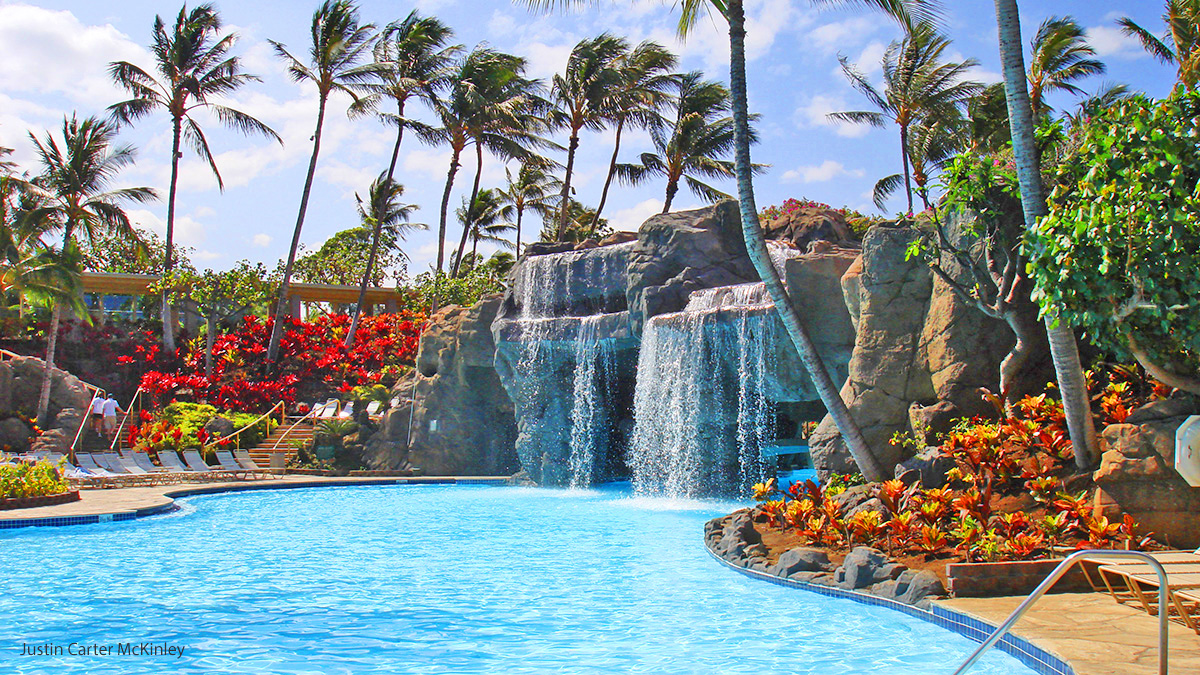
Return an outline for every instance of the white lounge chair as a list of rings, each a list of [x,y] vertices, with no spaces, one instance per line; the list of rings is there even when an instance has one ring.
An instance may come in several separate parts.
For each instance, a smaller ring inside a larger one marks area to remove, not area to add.
[[[365,410],[368,417],[374,419],[379,417],[382,406],[382,402],[378,401],[371,401],[367,406]]]
[[[215,477],[227,477],[232,475],[227,471],[208,465],[196,450],[184,450],[183,457],[188,467],[194,471]]]
[[[352,417],[354,413],[354,403],[355,402],[351,401],[346,402],[337,416],[340,419],[347,419]]]
[[[319,415],[315,415],[316,418],[321,419],[333,419],[338,413],[340,401],[336,399],[328,399],[325,404]]]
[[[248,453],[246,450],[234,450],[234,456],[238,464],[250,472],[254,472],[263,475],[270,475],[274,471],[270,468],[265,468],[258,465]]]
[[[238,464],[230,451],[224,450],[217,450],[216,455],[220,469],[237,475],[239,474],[244,478],[257,474],[251,472]]]

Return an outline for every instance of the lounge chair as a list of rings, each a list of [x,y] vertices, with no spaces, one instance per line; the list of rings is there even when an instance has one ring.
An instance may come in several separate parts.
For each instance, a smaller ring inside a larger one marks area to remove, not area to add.
[[[81,468],[94,475],[103,477],[114,478],[120,475],[110,471],[98,463],[92,454],[84,453],[77,453],[76,458]]]
[[[235,459],[230,451],[224,450],[217,450],[216,456],[221,470],[227,471],[236,475],[239,474],[244,478],[254,475],[258,475],[258,472],[253,472],[241,466]]]
[[[1175,611],[1182,622],[1200,636],[1200,590],[1186,589],[1178,589],[1171,594],[1171,598]]]
[[[371,401],[367,406],[365,410],[369,418],[374,419],[380,418],[380,413],[382,406],[382,402],[378,401]]]
[[[265,468],[258,465],[248,453],[246,450],[234,450],[234,456],[238,464],[249,471],[264,475],[271,475],[274,471],[270,468]]]
[[[340,403],[340,401],[336,399],[328,399],[324,405],[319,415],[313,416],[319,419],[331,419],[337,416]]]
[[[149,473],[168,473],[171,471],[167,467],[156,466],[145,452],[132,452],[130,459],[138,466]]]
[[[1141,604],[1147,613],[1154,615],[1159,611],[1157,596],[1160,580],[1154,567],[1144,564],[1102,565],[1099,569],[1099,574],[1111,596],[1119,603],[1135,601]],[[1197,631],[1194,614],[1183,610],[1182,601],[1175,597],[1179,592],[1194,593],[1200,588],[1200,563],[1175,563],[1164,565],[1167,576],[1167,589],[1168,601],[1172,604],[1165,610],[1170,614],[1174,611],[1187,626]]]
[[[340,419],[347,419],[352,417],[354,413],[354,401],[347,401],[344,405],[340,411],[337,416]]]
[[[160,464],[174,475],[178,477],[182,480],[193,479],[205,478],[208,472],[197,471],[184,464],[181,460],[177,452],[170,450],[161,450],[157,453]]]
[[[1087,559],[1080,567],[1087,581],[1095,592],[1109,592],[1109,588],[1105,583],[1103,578],[1097,574],[1097,567],[1105,565],[1111,566],[1146,565],[1143,560],[1126,556],[1106,558],[1102,556]],[[1200,564],[1200,551],[1170,550],[1172,551],[1145,552],[1162,565],[1195,564]]]
[[[213,477],[227,477],[233,475],[228,471],[208,465],[196,450],[184,450],[183,457],[188,467],[194,471]]]

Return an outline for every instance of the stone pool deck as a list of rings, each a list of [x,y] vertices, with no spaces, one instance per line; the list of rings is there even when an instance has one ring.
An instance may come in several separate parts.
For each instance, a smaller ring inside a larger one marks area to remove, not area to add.
[[[1158,675],[1158,619],[1133,606],[1118,604],[1108,595],[1097,593],[1046,594],[1014,627],[1013,633],[1028,640],[1066,660],[1078,675]],[[935,601],[940,605],[995,625],[1002,623],[1023,600],[1022,596],[991,598],[957,598]],[[1200,673],[1200,635],[1175,622],[1169,622],[1170,673]]]
[[[347,486],[390,485],[481,484],[507,484],[507,476],[420,477],[333,477],[286,475],[281,478],[168,484],[156,486],[80,490],[80,501],[50,506],[0,511],[0,528],[29,525],[62,525],[95,522],[97,517],[103,520],[127,520],[154,514],[171,508],[174,498],[197,494],[264,489]]]

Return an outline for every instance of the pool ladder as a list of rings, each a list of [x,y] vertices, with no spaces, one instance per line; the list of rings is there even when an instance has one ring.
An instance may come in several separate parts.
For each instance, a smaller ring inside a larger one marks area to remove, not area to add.
[[[1049,574],[1009,616],[1004,623],[997,628],[953,674],[961,675],[977,662],[982,655],[999,641],[1027,611],[1039,599],[1076,564],[1087,559],[1125,557],[1143,560],[1152,566],[1159,578],[1158,602],[1159,636],[1158,648],[1159,656],[1159,675],[1168,675],[1168,583],[1167,574],[1161,563],[1146,553],[1138,551],[1112,550],[1092,550],[1078,551],[1069,555]]]

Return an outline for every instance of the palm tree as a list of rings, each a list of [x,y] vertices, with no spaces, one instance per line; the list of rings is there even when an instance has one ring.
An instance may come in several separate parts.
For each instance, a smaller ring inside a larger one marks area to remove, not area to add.
[[[1047,210],[1034,131],[1034,120],[1027,85],[1016,0],[995,0],[1001,57],[1012,136],[1012,142],[1025,220],[1027,227],[1046,214]],[[1088,393],[1074,333],[1068,324],[1054,316],[1048,316],[1044,319],[1077,467],[1081,470],[1089,469],[1099,457],[1095,428],[1090,408]]]
[[[250,81],[261,81],[258,77],[241,72],[240,57],[228,55],[238,38],[235,32],[220,36],[221,20],[216,10],[210,4],[201,4],[188,13],[186,5],[182,7],[169,33],[160,15],[155,18],[151,49],[159,78],[126,61],[110,63],[109,72],[114,81],[132,94],[133,98],[108,107],[112,118],[119,124],[130,124],[160,109],[169,113],[172,123],[171,175],[168,195],[163,274],[169,276],[174,264],[173,253],[176,195],[181,141],[186,141],[198,155],[206,160],[222,191],[223,182],[205,136],[193,115],[194,110],[204,109],[214,114],[221,123],[245,134],[257,133],[283,143],[278,135],[266,125],[250,115],[210,100],[234,92]],[[170,353],[175,351],[174,328],[169,291],[164,283],[162,294],[163,345]]]
[[[515,178],[509,168],[505,168],[507,184],[505,188],[497,191],[502,205],[501,216],[512,223],[516,238],[514,248],[519,256],[520,248],[523,216],[526,211],[531,211],[541,216],[544,220],[549,218],[554,209],[553,202],[559,192],[561,182],[544,168],[544,163],[535,161],[526,161],[521,163]]]
[[[572,194],[571,186],[580,131],[586,129],[597,131],[602,130],[608,122],[609,93],[621,88],[623,78],[618,63],[630,52],[627,41],[606,32],[597,37],[580,41],[571,52],[564,73],[553,77],[550,96],[553,107],[549,118],[550,126],[567,130],[569,138],[566,163],[560,199],[559,229],[565,229],[567,216],[566,207]]]
[[[954,116],[942,117],[921,121],[911,127],[908,134],[908,155],[912,170],[912,181],[925,209],[930,209],[929,186],[933,174],[946,166],[962,148],[964,121],[956,112]],[[873,201],[880,210],[884,210],[887,197],[903,185],[903,175],[893,174],[879,180],[874,187]]]
[[[390,243],[404,238],[406,231],[417,229],[425,229],[426,225],[409,223],[411,213],[420,207],[410,204],[402,204],[398,201],[403,195],[405,188],[390,178],[386,173],[382,173],[370,186],[368,199],[365,203],[356,193],[359,213],[364,227],[370,228],[372,235],[371,247],[361,284],[355,312],[344,343],[347,348],[353,345],[363,309],[366,291],[373,274],[381,239],[386,234]]]
[[[1032,42],[1032,53],[1028,75],[1030,100],[1034,119],[1038,120],[1054,110],[1044,100],[1047,94],[1057,91],[1063,91],[1076,95],[1084,93],[1073,82],[1094,75],[1103,74],[1106,69],[1104,63],[1092,58],[1096,53],[1086,40],[1085,30],[1071,17],[1063,18],[1052,16],[1042,22]]]
[[[543,221],[543,227],[540,233],[540,240],[547,243],[560,242],[580,243],[590,239],[598,239],[611,232],[606,219],[595,217],[595,209],[588,207],[576,200],[571,199],[567,207],[567,229],[559,231],[559,216],[562,207],[556,207],[551,217]]]
[[[1096,116],[1101,111],[1107,109],[1120,102],[1131,97],[1137,93],[1126,85],[1121,83],[1104,82],[1095,93],[1078,102],[1074,111],[1066,114],[1066,118],[1071,126],[1076,126],[1085,122],[1088,118]]]
[[[498,189],[484,189],[479,191],[473,204],[469,208],[465,197],[463,204],[456,212],[472,244],[470,255],[472,260],[478,260],[477,248],[480,241],[495,243],[505,248],[514,247],[506,235],[515,229],[514,225],[503,219],[502,198]]]
[[[41,142],[31,134],[43,170],[30,184],[38,204],[23,215],[42,232],[63,229],[63,244],[56,264],[77,271],[79,254],[74,238],[80,233],[91,243],[106,235],[118,235],[134,239],[138,236],[121,205],[122,202],[144,203],[157,198],[156,191],[147,187],[109,188],[119,171],[134,162],[134,150],[129,146],[112,147],[117,131],[114,125],[92,118],[81,121],[74,116],[64,119],[62,130],[62,147],[49,132]],[[42,298],[52,305],[50,333],[38,412],[39,422],[44,423],[48,412],[50,376],[55,357],[56,339],[63,304],[67,304],[62,293],[46,293]],[[65,283],[60,290],[70,290]]]
[[[318,116],[312,140],[313,146],[290,249],[280,289],[267,356],[268,362],[274,362],[277,358],[284,317],[287,310],[290,283],[320,149],[321,137],[329,95],[335,92],[347,92],[354,100],[359,99],[353,89],[369,82],[376,77],[380,69],[377,64],[357,65],[371,47],[373,25],[359,25],[356,6],[347,0],[326,0],[314,14],[311,23],[310,64],[305,64],[289,53],[284,45],[275,41],[270,41],[278,56],[287,63],[289,75],[294,82],[311,82],[316,86],[318,95]]]
[[[666,177],[667,181],[662,213],[668,213],[678,191],[680,180],[685,181],[692,193],[704,200],[714,202],[729,198],[727,194],[701,181],[696,177],[725,179],[734,177],[734,162],[722,158],[732,151],[734,143],[733,119],[727,115],[730,109],[730,91],[720,82],[703,80],[703,72],[696,71],[680,75],[674,82],[675,94],[670,104],[676,113],[670,129],[651,125],[649,132],[656,152],[640,154],[640,164],[619,164],[616,170],[623,181],[633,184],[641,183],[654,176]],[[758,139],[753,135],[751,143]]]
[[[1161,62],[1177,64],[1179,85],[1189,91],[1194,90],[1200,77],[1200,3],[1195,0],[1165,0],[1162,19],[1167,29],[1160,38],[1127,17],[1119,19],[1118,23],[1125,34],[1137,38],[1145,49]]]
[[[1009,122],[1003,82],[986,86],[980,93],[968,100],[966,107],[966,141],[969,151],[977,153],[995,153],[1008,144],[1010,140]]]
[[[968,71],[979,64],[972,58],[962,62],[947,62],[942,59],[951,42],[927,23],[918,23],[911,26],[903,40],[891,42],[882,59],[884,89],[882,93],[843,56],[839,58],[844,73],[854,88],[864,95],[876,110],[829,113],[829,118],[841,121],[869,124],[882,129],[888,120],[899,127],[903,169],[903,180],[907,198],[907,213],[913,213],[913,192],[910,168],[911,159],[909,135],[911,126],[939,118],[951,118],[957,116],[959,108],[983,89],[980,84],[967,79]]]
[[[382,122],[397,126],[397,134],[386,176],[393,179],[405,127],[418,127],[419,123],[406,117],[406,103],[413,98],[429,103],[435,99],[439,91],[449,84],[447,77],[453,59],[462,46],[446,46],[454,32],[435,17],[421,17],[414,9],[404,20],[390,24],[382,31],[373,50],[374,60],[380,67],[378,73],[379,81],[365,86],[366,94],[351,106],[350,111],[353,116],[375,112]],[[395,113],[379,111],[385,101],[395,106]]]
[[[659,112],[670,98],[669,90],[676,77],[672,72],[677,65],[678,60],[675,55],[656,42],[646,41],[619,57],[614,66],[619,76],[617,87],[608,93],[605,103],[607,121],[616,125],[614,147],[599,204],[596,209],[594,218],[598,221],[606,203],[609,189],[616,172],[622,134],[627,127],[647,129],[663,123]]]

